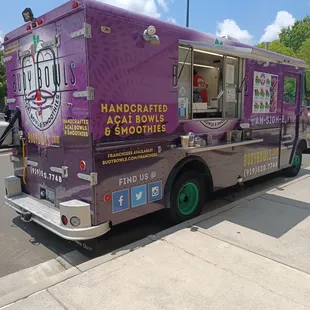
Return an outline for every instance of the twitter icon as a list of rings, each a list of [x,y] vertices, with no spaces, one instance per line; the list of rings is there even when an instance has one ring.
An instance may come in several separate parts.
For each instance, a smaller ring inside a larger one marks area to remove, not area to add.
[[[147,203],[147,199],[146,195],[147,195],[146,185],[142,185],[138,186],[131,188],[131,202],[132,208],[138,207],[143,205]]]

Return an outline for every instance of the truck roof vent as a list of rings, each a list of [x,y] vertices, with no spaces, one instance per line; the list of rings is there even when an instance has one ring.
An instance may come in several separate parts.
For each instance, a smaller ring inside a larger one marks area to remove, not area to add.
[[[225,35],[223,35],[222,38],[226,38],[225,39],[237,42],[241,42],[239,40],[227,34]]]

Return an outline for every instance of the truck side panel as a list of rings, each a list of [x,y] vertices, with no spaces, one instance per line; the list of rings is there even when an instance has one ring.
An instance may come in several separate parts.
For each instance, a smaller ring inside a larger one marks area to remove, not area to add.
[[[101,223],[108,220],[115,224],[161,209],[164,205],[163,194],[165,182],[173,166],[184,157],[185,153],[175,152],[170,149],[171,142],[177,137],[182,130],[176,119],[177,111],[177,91],[173,86],[171,78],[173,65],[177,65],[177,41],[173,33],[162,32],[162,44],[154,46],[141,40],[142,34],[147,24],[109,13],[109,7],[105,5],[106,11],[97,10],[91,8],[87,9],[87,21],[92,27],[92,37],[88,42],[89,58],[90,86],[95,88],[95,98],[91,105],[92,123],[92,132],[95,149],[95,170],[98,174],[98,184],[96,188],[96,222]],[[152,186],[159,189],[158,195],[153,197],[147,196]],[[131,201],[139,198],[141,192],[141,201]],[[137,207],[130,209],[130,204]]]
[[[235,129],[239,122],[238,120],[222,120],[216,125],[210,121],[179,122],[177,110],[178,94],[173,82],[173,67],[178,64],[178,40],[182,38],[196,39],[196,35],[192,38],[185,32],[181,34],[174,30],[167,30],[161,22],[152,21],[160,38],[160,44],[155,46],[143,40],[142,32],[149,26],[149,20],[143,17],[134,20],[120,14],[115,15],[112,8],[98,4],[98,9],[88,8],[86,21],[92,26],[92,38],[88,42],[89,53],[90,85],[95,88],[95,99],[91,107],[92,115],[92,130],[95,149],[95,170],[98,174],[99,183],[96,189],[96,222],[101,223],[108,220],[115,224],[164,208],[165,203],[162,193],[164,192],[167,180],[174,167],[189,155],[172,147],[179,142],[179,137],[182,133],[191,131],[199,135],[205,136],[211,133],[215,141],[221,141],[226,131]],[[212,183],[215,190],[236,184],[238,177],[248,180],[278,170],[279,156],[280,121],[269,125],[263,124],[255,128],[254,137],[264,139],[264,143],[204,152],[197,154],[211,173]],[[152,187],[159,187],[160,199],[152,198]],[[251,99],[253,87],[249,82],[247,86],[248,92],[246,101]],[[252,112],[245,111],[245,118],[252,118]],[[261,65],[258,69],[264,69]]]
[[[177,135],[179,125],[177,121],[177,104],[178,92],[171,81],[173,65],[177,65],[177,56],[178,52],[177,39],[174,33],[167,32],[159,22],[155,25],[161,33],[161,44],[155,46],[143,40],[142,34],[147,24],[134,19],[130,20],[119,15],[112,15],[108,10],[108,6],[103,7],[108,11],[101,11],[90,8],[87,9],[87,22],[92,26],[92,38],[88,41],[89,57],[90,85],[95,88],[95,99],[91,107],[93,140],[98,143],[129,141],[138,139],[157,138],[164,138],[175,132]]]

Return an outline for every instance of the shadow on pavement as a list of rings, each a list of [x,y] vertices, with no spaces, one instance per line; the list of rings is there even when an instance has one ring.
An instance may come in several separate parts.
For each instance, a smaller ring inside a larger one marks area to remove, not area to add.
[[[116,226],[108,233],[96,241],[99,250],[94,254],[88,253],[75,243],[66,241],[43,228],[35,223],[25,223],[19,219],[19,217],[14,218],[13,223],[31,236],[29,241],[35,246],[41,244],[63,258],[74,267],[92,258],[109,253],[116,255],[120,249],[132,251],[136,248],[131,244],[146,237],[156,234],[172,226],[168,219],[164,210],[162,210]],[[248,208],[246,212],[242,207],[234,209],[235,215],[233,217],[230,212],[230,218],[225,218],[227,212],[208,221],[209,227],[216,225],[220,222],[229,220],[237,224],[277,238],[299,223],[309,215],[310,211],[298,212],[289,215],[282,210],[268,207],[268,200],[259,208]],[[247,182],[243,191],[238,191],[234,188],[228,188],[215,193],[207,203],[203,213],[207,212],[260,191],[268,190],[272,187],[280,188],[280,186],[295,179],[287,179],[282,176],[281,172],[278,172]],[[309,170],[301,169],[299,177],[309,174]],[[88,255],[69,255],[73,251]]]
[[[28,223],[23,222],[18,216],[13,219],[13,224],[26,232],[30,237],[29,242],[35,246],[42,245],[64,259],[73,266],[76,266],[94,257],[107,254],[150,235],[158,232],[171,226],[169,222],[165,216],[163,211],[158,211],[153,214],[147,215],[123,224],[116,226],[104,236],[97,240],[97,246],[99,246],[99,250],[95,253],[88,253],[88,251],[84,251],[81,247],[74,242],[66,241],[50,232],[34,222]],[[73,251],[80,252],[80,255],[72,254]]]
[[[259,197],[236,208],[230,210],[201,223],[194,225],[207,230],[225,221],[232,223],[237,225],[275,238],[279,238],[295,227],[310,215],[310,204],[307,204],[307,209],[298,207],[295,200],[284,198],[282,202],[277,202],[273,200],[268,200],[268,196],[273,196],[268,194],[263,198]]]

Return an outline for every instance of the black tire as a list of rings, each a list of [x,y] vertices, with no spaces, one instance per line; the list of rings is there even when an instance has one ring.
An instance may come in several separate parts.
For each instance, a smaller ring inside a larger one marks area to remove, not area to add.
[[[284,170],[284,175],[287,177],[296,177],[299,173],[301,168],[302,162],[302,151],[298,146],[297,148],[294,156],[297,156],[298,158],[298,163],[295,163],[294,165],[294,160],[292,166]]]
[[[169,195],[169,209],[170,217],[173,222],[178,223],[194,218],[200,214],[204,206],[206,200],[206,196],[207,188],[202,174],[194,171],[189,171],[181,174],[174,182],[171,188]],[[193,206],[193,210],[189,209],[188,212],[182,212],[180,206],[182,203],[186,204],[186,199],[179,204],[180,197],[181,193],[183,196],[184,188],[186,191],[186,186],[191,186],[189,187],[194,188],[195,196],[198,190],[198,195],[193,205],[196,205],[196,207]]]

